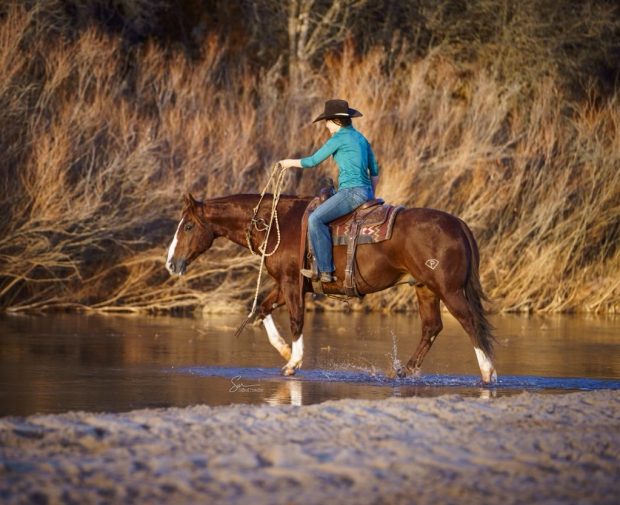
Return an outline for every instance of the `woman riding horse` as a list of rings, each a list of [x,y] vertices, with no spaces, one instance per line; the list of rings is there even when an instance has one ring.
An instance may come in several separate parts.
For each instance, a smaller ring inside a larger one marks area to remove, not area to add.
[[[312,122],[324,120],[327,128],[332,136],[318,151],[311,156],[300,159],[286,159],[279,162],[283,168],[313,168],[332,155],[339,168],[338,181],[338,192],[315,209],[309,217],[308,228],[313,251],[317,262],[321,283],[330,283],[335,281],[331,234],[328,224],[338,218],[351,212],[365,202],[374,198],[374,193],[378,180],[379,167],[369,142],[363,135],[352,126],[352,118],[363,116],[360,112],[349,107],[347,101],[337,99],[325,101],[324,112]],[[301,269],[302,275],[311,279],[314,273],[309,269]]]
[[[463,221],[448,213],[428,208],[407,208],[400,211],[394,221],[391,239],[374,244],[360,244],[354,254],[361,278],[357,287],[360,294],[374,293],[393,286],[406,276],[414,277],[421,325],[421,338],[415,351],[405,366],[398,370],[399,376],[419,373],[424,359],[442,328],[440,300],[460,323],[473,344],[483,383],[492,383],[498,379],[492,360],[494,338],[483,303],[485,299],[479,276],[479,252],[473,233]],[[282,369],[283,375],[293,375],[302,365],[304,353],[303,331],[306,293],[314,291],[312,285],[299,275],[303,264],[299,246],[304,240],[301,223],[311,199],[284,195],[276,202],[281,235],[272,234],[266,247],[270,250],[279,244],[271,255],[265,258],[265,268],[276,284],[260,305],[259,313],[271,343],[286,361]],[[198,202],[189,194],[185,199],[185,205],[168,252],[166,267],[170,273],[182,275],[195,259],[209,249],[217,237],[225,238],[254,251],[266,240],[265,230],[254,226],[248,236],[248,227],[253,217],[269,223],[274,195],[238,194]],[[338,126],[333,119],[356,117],[360,115],[343,101],[329,101],[325,106],[325,112],[316,120],[325,119],[330,130],[332,121],[338,127],[331,139],[313,156],[299,160],[283,160],[283,166],[313,166],[333,153],[340,169],[340,192],[326,202],[324,222],[336,218],[338,212],[346,213],[372,196],[378,173],[376,162],[367,141],[349,125]],[[332,278],[331,271],[344,276],[347,260],[346,247],[334,247],[332,253],[328,242],[318,239],[319,267]],[[282,304],[288,308],[292,346],[283,338],[272,317],[272,312]],[[323,288],[326,294],[345,294],[343,279],[336,279]],[[321,217],[320,206],[312,215]],[[342,200],[349,206],[341,211]],[[265,195],[265,205],[259,206]],[[336,213],[330,204],[334,200]]]

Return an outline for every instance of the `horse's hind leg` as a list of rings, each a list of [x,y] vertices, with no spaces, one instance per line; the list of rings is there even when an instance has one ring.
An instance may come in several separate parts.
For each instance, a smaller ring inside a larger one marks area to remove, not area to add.
[[[282,337],[275,323],[271,314],[273,310],[284,303],[284,298],[280,286],[276,286],[267,296],[260,305],[259,312],[259,316],[267,332],[270,343],[274,346],[285,360],[289,361],[291,354],[291,347]]]
[[[441,331],[443,327],[440,312],[440,298],[426,286],[416,286],[416,293],[418,298],[419,308],[419,313],[421,321],[422,336],[415,352],[406,365],[406,370],[398,374],[401,375],[412,374],[416,375],[419,374],[423,360],[430,349],[436,337]]]
[[[487,384],[492,383],[497,381],[497,374],[491,359],[490,353],[485,352],[483,343],[478,343],[478,339],[476,332],[475,316],[462,290],[458,290],[445,294],[442,299],[448,309],[459,322],[468,334],[473,345],[478,362],[483,382]]]

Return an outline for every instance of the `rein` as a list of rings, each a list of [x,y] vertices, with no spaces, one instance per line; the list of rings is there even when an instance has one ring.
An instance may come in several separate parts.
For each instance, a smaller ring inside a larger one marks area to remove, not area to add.
[[[267,231],[264,242],[258,248],[263,258],[273,255],[277,250],[280,244],[281,237],[277,211],[277,207],[281,194],[286,169],[284,169],[277,163],[273,168],[270,177],[261,193],[258,204],[254,207],[253,212],[246,234],[246,239],[248,247],[252,255],[260,255],[252,249],[251,238],[252,229],[259,231]],[[257,219],[257,215],[266,192],[272,182],[273,183],[271,216],[268,224],[261,218]],[[276,226],[277,242],[270,254],[266,252],[267,245],[271,229],[274,222]]]
[[[253,256],[261,256],[261,258],[254,299],[251,311],[244,321],[235,333],[235,337],[238,337],[248,323],[255,314],[256,310],[265,258],[271,256],[278,250],[281,240],[281,236],[277,210],[277,207],[281,194],[286,171],[280,164],[276,164],[273,168],[270,176],[261,194],[257,205],[254,207],[252,216],[246,232],[246,239],[248,247]],[[257,217],[261,204],[270,185],[273,185],[271,212],[268,224],[264,219]],[[261,232],[266,232],[264,241],[259,245],[257,253],[253,248],[251,241],[251,234],[253,230]],[[273,250],[267,253],[267,247],[271,231],[275,222],[277,240]]]

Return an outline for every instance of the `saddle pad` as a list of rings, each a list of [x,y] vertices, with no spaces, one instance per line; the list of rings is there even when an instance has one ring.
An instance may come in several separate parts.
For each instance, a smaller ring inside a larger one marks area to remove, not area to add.
[[[347,245],[349,238],[354,219],[361,223],[358,226],[359,231],[357,241],[358,244],[377,243],[391,238],[392,230],[394,221],[397,214],[403,207],[384,204],[371,207],[362,211],[357,211],[350,215],[346,221],[339,220],[330,224],[333,245]]]

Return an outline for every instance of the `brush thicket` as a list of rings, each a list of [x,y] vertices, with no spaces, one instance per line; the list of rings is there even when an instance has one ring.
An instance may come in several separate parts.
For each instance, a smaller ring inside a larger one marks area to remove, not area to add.
[[[365,114],[355,124],[371,141],[382,168],[378,195],[395,204],[435,207],[458,215],[472,227],[480,245],[482,283],[497,310],[617,312],[620,308],[620,164],[620,94],[612,94],[605,99],[568,101],[554,73],[526,84],[503,80],[483,63],[459,61],[440,48],[418,59],[377,49],[358,57],[350,43],[307,78],[304,89],[293,89],[271,72],[256,72],[242,61],[222,73],[224,46],[214,37],[205,39],[199,60],[148,43],[128,54],[118,38],[89,27],[73,39],[39,36],[32,30],[32,13],[17,7],[10,9],[0,25],[0,144],[3,151],[0,238],[0,303],[3,310],[62,308],[109,311],[177,310],[200,307],[206,310],[245,310],[252,297],[258,262],[240,247],[220,242],[181,279],[170,278],[164,268],[165,252],[179,219],[183,192],[206,198],[240,192],[259,192],[277,159],[307,155],[327,139],[324,127],[309,123],[328,97],[343,97]],[[406,310],[416,307],[411,287],[403,287],[367,297],[362,306],[382,310]],[[336,177],[336,166],[331,161],[316,170],[290,173],[285,192],[312,195],[321,176]]]

